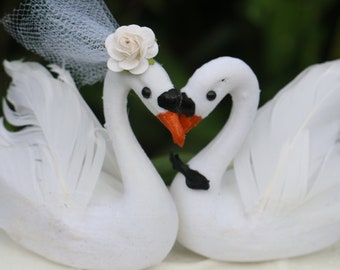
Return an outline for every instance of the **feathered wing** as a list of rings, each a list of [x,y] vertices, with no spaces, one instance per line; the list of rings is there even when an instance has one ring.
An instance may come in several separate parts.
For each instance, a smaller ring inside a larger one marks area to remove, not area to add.
[[[278,93],[276,97],[259,110],[253,127],[242,149],[235,159],[235,171],[242,199],[247,211],[254,211],[255,208],[261,211],[289,212],[318,197],[327,197],[327,192],[336,189],[340,192],[340,146],[339,142],[340,126],[340,60],[309,67]]]
[[[53,69],[58,72],[61,78],[54,78],[51,73],[38,63],[16,61],[4,63],[7,73],[13,78],[7,94],[7,102],[4,102],[4,114],[7,121],[14,126],[21,127],[20,131],[12,132],[8,131],[2,124],[0,128],[0,183],[2,192],[12,193],[21,196],[32,203],[44,205],[56,214],[62,214],[73,209],[79,210],[84,209],[90,199],[102,168],[106,150],[106,134],[82,100],[71,77],[66,71]]]
[[[72,90],[79,99],[80,106],[86,109],[90,119],[94,122],[96,128],[101,129],[99,130],[104,131],[101,124],[91,109],[85,101],[81,96],[73,79],[70,73],[66,70],[54,64],[50,64],[49,67],[52,72],[58,74],[58,78],[64,82],[69,84],[71,87],[68,89]],[[103,134],[106,140],[106,153],[102,170],[111,175],[114,179],[119,181],[119,184],[121,184],[121,177],[119,169],[109,136],[106,131]]]

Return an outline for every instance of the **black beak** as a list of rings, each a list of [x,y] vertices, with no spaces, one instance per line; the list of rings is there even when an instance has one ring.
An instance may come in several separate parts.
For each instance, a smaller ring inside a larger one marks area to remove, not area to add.
[[[171,89],[159,96],[157,101],[159,106],[169,111],[174,112],[179,114],[181,113],[187,116],[188,117],[193,116],[195,112],[195,104],[192,99],[188,98],[186,94],[185,93],[181,93],[179,90],[175,89]]]

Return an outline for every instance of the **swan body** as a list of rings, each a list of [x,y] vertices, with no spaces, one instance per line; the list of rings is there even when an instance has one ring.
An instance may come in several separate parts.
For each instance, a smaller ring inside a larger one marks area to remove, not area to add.
[[[205,190],[187,188],[183,173],[177,173],[170,189],[179,213],[180,223],[178,239],[181,244],[197,253],[217,260],[250,262],[292,257],[313,252],[331,245],[340,239],[340,146],[339,142],[340,126],[340,60],[328,62],[309,67],[284,88],[270,101],[257,111],[259,96],[259,86],[256,77],[250,68],[241,60],[229,57],[220,57],[204,65],[196,71],[182,90],[196,103],[196,118],[205,118],[226,94],[231,94],[233,105],[229,119],[217,136],[202,150],[188,162],[188,167],[206,177],[209,182],[209,188]]]
[[[158,95],[173,87],[168,75],[158,63],[149,67],[148,71],[137,77],[126,72],[118,73],[108,71],[104,84],[104,112],[106,119],[106,129],[102,128],[80,95],[69,73],[53,65],[53,71],[58,74],[58,78],[53,77],[51,73],[38,63],[16,61],[10,62],[5,61],[5,69],[12,78],[7,97],[8,102],[4,102],[4,114],[8,122],[15,126],[22,127],[19,131],[10,132],[1,124],[0,131],[0,227],[15,241],[26,248],[56,262],[80,269],[140,269],[160,263],[172,248],[177,235],[178,221],[177,211],[169,192],[159,175],[135,138],[129,125],[126,107],[126,97],[131,88],[143,99],[141,91],[145,86],[153,91],[151,97],[143,101],[154,114],[167,113],[154,102]]]

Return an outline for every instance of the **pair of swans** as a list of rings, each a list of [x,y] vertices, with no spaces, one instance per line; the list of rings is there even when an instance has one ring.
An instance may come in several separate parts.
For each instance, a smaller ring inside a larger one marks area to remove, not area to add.
[[[71,76],[63,69],[51,66],[58,77],[54,78],[47,70],[37,63],[5,62],[5,68],[13,80],[3,107],[7,122],[22,128],[15,132],[10,132],[2,126],[0,130],[0,226],[14,240],[25,247],[52,260],[78,268],[93,269],[140,269],[159,263],[170,251],[178,234],[178,240],[185,246],[201,254],[215,259],[237,261],[255,261],[294,256],[314,251],[330,245],[340,238],[339,162],[339,60],[309,68],[257,112],[259,88],[255,75],[246,64],[236,58],[222,57],[209,62],[196,71],[181,92],[174,90],[168,75],[158,63],[154,63],[141,75],[108,71],[104,83],[104,112],[107,129],[103,129],[80,95]],[[102,63],[97,56],[107,57],[101,42],[113,31],[111,25],[114,21],[101,0],[70,3],[66,11],[60,1],[35,1],[30,12],[18,12],[22,25],[10,22],[11,33],[26,46],[45,56],[56,51],[55,59],[62,59],[72,48],[79,55]],[[176,143],[183,146],[185,134],[212,110],[227,93],[233,96],[233,108],[230,118],[216,138],[186,165],[176,156],[172,157],[173,166],[183,172],[176,176],[171,186],[171,195],[133,135],[127,119],[126,98],[130,88],[134,90],[149,110],[169,128]],[[73,32],[78,30],[80,20],[87,40],[99,42],[90,48]],[[94,70],[96,66],[81,62],[82,75]],[[42,31],[40,41],[37,34],[30,36],[30,23]],[[135,61],[127,61],[122,64],[135,67]],[[46,31],[45,25],[50,25],[54,31]],[[69,41],[76,47],[67,48]],[[20,14],[28,15],[28,22]],[[53,50],[43,51],[53,45]]]
[[[163,68],[156,64],[141,76],[108,72],[104,85],[104,108],[107,132],[102,128],[80,96],[71,77],[66,71],[52,66],[59,77],[55,78],[38,63],[5,62],[6,71],[14,78],[7,99],[16,110],[4,103],[5,118],[14,125],[27,127],[14,133],[1,129],[1,153],[4,158],[0,164],[1,190],[0,225],[16,242],[48,258],[71,266],[89,269],[136,269],[154,265],[166,256],[176,239],[179,213],[178,241],[195,252],[214,259],[230,261],[257,261],[302,255],[324,248],[336,242],[340,237],[339,165],[339,80],[340,60],[313,66],[302,73],[273,99],[257,112],[259,89],[257,79],[249,67],[239,59],[223,57],[209,62],[196,71],[181,91],[195,102],[195,116],[189,117],[179,116],[185,133],[201,119],[207,116],[228,92],[233,97],[233,108],[227,123],[213,141],[190,161],[186,169],[197,174],[177,174],[171,186],[171,197],[159,176],[134,137],[128,124],[125,104],[128,91],[131,87],[155,115],[165,113],[158,105],[160,98],[172,91],[173,86]],[[194,183],[199,175],[210,182],[202,189],[193,189],[186,186],[185,176]],[[145,88],[153,90],[151,98],[145,98]],[[172,162],[181,162],[176,156]],[[172,197],[178,207],[176,212]]]

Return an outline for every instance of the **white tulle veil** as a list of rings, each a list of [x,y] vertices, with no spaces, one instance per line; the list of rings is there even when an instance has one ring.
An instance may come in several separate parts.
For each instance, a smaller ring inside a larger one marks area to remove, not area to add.
[[[43,57],[48,61],[64,67],[70,71],[78,85],[92,84],[103,79],[107,69],[106,63],[109,57],[104,46],[104,43],[107,36],[115,31],[119,26],[107,7],[103,0],[82,0],[78,1],[68,0],[27,0],[22,2],[18,8],[11,14],[6,15],[1,21],[7,31],[20,43],[27,49],[36,53]]]

